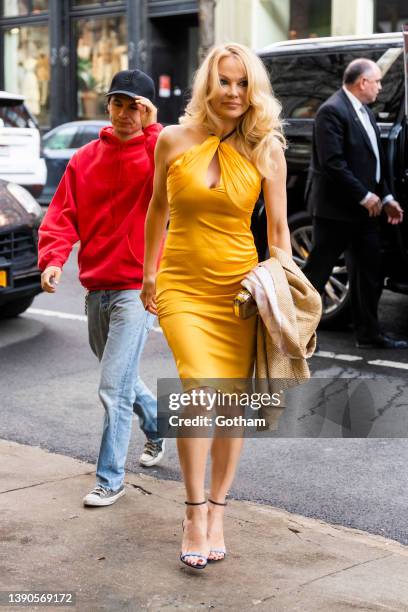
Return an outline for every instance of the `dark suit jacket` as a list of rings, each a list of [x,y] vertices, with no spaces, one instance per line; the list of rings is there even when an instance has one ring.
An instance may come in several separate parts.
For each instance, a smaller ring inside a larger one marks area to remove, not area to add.
[[[366,131],[345,92],[341,89],[334,94],[319,108],[314,125],[311,181],[308,191],[308,205],[313,215],[325,218],[343,220],[351,220],[368,218],[368,212],[360,203],[369,190],[382,198],[390,192],[385,179],[385,160],[380,140],[380,134],[372,111],[366,107],[372,124],[377,135],[381,164],[381,179],[379,184],[376,183],[376,158]]]

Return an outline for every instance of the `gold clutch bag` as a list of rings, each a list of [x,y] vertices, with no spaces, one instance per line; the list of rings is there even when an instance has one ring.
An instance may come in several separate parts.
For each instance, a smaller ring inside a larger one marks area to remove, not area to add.
[[[255,301],[250,292],[246,289],[242,289],[235,297],[233,302],[234,312],[235,316],[242,319],[246,319],[256,314],[257,312],[257,306]]]

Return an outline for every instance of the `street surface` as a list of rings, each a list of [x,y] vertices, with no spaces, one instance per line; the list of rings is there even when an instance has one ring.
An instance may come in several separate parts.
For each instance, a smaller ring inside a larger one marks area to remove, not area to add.
[[[84,292],[76,278],[76,249],[66,266],[56,295],[41,295],[36,298],[31,309],[20,318],[0,322],[1,419],[0,438],[49,449],[54,452],[94,462],[97,456],[103,417],[97,396],[98,364],[88,345],[86,320],[83,307]],[[311,439],[295,438],[246,439],[239,470],[231,494],[233,498],[257,501],[304,515],[386,536],[408,545],[407,491],[408,487],[408,441],[395,435],[406,436],[408,431],[407,406],[401,404],[391,413],[390,430],[394,438],[347,438],[323,437]],[[385,386],[401,389],[407,382],[408,351],[357,351],[351,333],[322,331],[319,336],[321,356],[314,357],[310,363],[314,375],[320,377],[365,377]],[[153,391],[158,377],[177,377],[171,354],[160,330],[156,328],[151,332],[142,360],[142,376]],[[382,300],[381,319],[387,331],[408,335],[408,298],[385,292]],[[160,479],[180,479],[175,441],[168,440],[164,459],[161,464],[146,472]],[[137,473],[144,471],[137,463],[143,444],[143,437],[135,423],[129,454],[128,470]]]

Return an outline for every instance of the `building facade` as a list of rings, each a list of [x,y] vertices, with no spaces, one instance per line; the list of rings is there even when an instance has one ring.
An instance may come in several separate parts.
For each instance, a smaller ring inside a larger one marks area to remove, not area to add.
[[[0,88],[25,95],[28,107],[44,129],[70,120],[106,117],[104,94],[108,88],[113,74],[118,70],[138,67],[149,72],[156,81],[161,118],[165,122],[175,121],[183,105],[183,93],[187,88],[197,64],[198,32],[198,0],[2,0],[0,22],[0,54],[3,59],[0,75]]]
[[[401,24],[408,22],[408,0],[218,0],[216,11],[216,41],[237,40],[256,49],[280,40],[342,35],[363,35],[377,32],[381,33],[401,30]]]
[[[113,74],[120,69],[140,67],[152,75],[156,83],[161,122],[172,123],[176,121],[184,105],[188,88],[197,65],[197,54],[199,42],[198,21],[198,0],[0,0],[0,55],[3,59],[0,71],[0,88],[26,96],[27,104],[43,130],[72,119],[105,118],[105,94]],[[400,29],[402,23],[408,22],[408,0],[216,0],[215,42],[235,40],[256,49],[276,41],[292,38],[394,31]]]

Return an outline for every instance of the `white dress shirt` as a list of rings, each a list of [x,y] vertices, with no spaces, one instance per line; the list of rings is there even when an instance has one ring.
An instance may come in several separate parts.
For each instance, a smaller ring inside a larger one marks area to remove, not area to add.
[[[374,153],[376,158],[376,182],[379,183],[381,178],[381,164],[378,143],[376,133],[372,124],[370,118],[366,109],[362,102],[347,89],[347,87],[343,86],[343,90],[350,101],[356,113],[368,136]],[[360,201],[360,204],[364,204],[371,196],[372,192],[367,192],[366,196]],[[388,194],[384,198],[382,202],[384,204],[394,199],[392,195]]]

